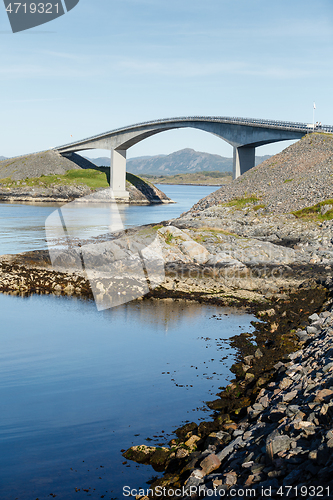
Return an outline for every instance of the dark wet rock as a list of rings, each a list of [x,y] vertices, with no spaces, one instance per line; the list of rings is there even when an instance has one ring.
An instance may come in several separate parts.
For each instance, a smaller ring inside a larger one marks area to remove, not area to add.
[[[149,447],[151,446],[139,445],[141,446],[133,446],[123,453],[123,456],[128,459],[132,460],[136,462],[145,464],[150,463],[153,465],[160,465],[164,464],[167,460],[170,453],[170,448]]]
[[[289,486],[294,484],[298,481],[302,474],[302,471],[297,469],[291,472],[284,478],[283,483],[284,486]]]
[[[198,435],[201,436],[209,435],[209,434],[218,430],[218,423],[216,422],[201,422],[198,427]]]
[[[175,432],[175,433],[180,440],[183,440],[185,437],[189,432],[194,432],[196,433],[198,429],[198,425],[194,422],[193,422],[185,424],[183,427],[178,428]]]

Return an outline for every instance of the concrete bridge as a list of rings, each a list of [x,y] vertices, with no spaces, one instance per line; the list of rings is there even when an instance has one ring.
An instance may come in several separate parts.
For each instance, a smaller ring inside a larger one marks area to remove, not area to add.
[[[116,198],[121,199],[128,199],[128,194],[126,190],[126,151],[132,146],[147,138],[164,131],[182,128],[194,128],[209,132],[221,138],[233,146],[233,179],[255,166],[255,148],[270,143],[287,140],[299,139],[306,134],[313,131],[313,127],[309,124],[266,120],[231,117],[196,117],[186,117],[155,120],[117,129],[95,136],[55,148],[59,153],[69,157],[74,152],[93,149],[106,149],[111,151],[111,165],[110,186],[113,190]],[[329,126],[321,126],[320,130],[326,132],[333,132],[333,128]]]

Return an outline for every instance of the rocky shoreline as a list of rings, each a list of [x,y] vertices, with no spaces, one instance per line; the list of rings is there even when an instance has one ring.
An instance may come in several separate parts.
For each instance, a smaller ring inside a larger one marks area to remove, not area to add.
[[[333,498],[333,350],[331,346],[333,335],[333,223],[332,179],[333,138],[319,135],[306,138],[199,202],[189,212],[174,220],[129,230],[88,241],[72,241],[65,252],[55,252],[57,267],[53,267],[47,250],[0,257],[0,293],[26,296],[32,293],[64,295],[93,299],[93,291],[82,263],[82,246],[88,262],[94,266],[105,265],[105,258],[124,277],[123,266],[130,247],[138,251],[156,243],[165,266],[165,279],[140,300],[164,298],[183,299],[245,308],[257,316],[254,333],[235,336],[231,342],[239,354],[232,369],[235,379],[207,405],[213,413],[209,421],[187,424],[176,431],[176,438],[159,448],[142,445],[130,448],[123,455],[128,459],[152,465],[163,477],[155,478],[148,491],[139,491],[137,497],[198,498],[208,496],[242,498],[249,496],[256,498]],[[109,293],[102,284],[98,290],[103,299]],[[141,294],[141,282],[136,288]]]
[[[145,463],[149,461],[158,465],[164,461],[167,472],[164,478],[151,485],[150,498],[162,491],[169,498],[176,498],[180,490],[183,498],[202,498],[207,496],[243,498],[249,496],[256,498],[333,498],[333,424],[333,359],[332,352],[333,314],[332,299],[326,303],[327,310],[309,315],[309,324],[305,327],[297,329],[296,334],[300,339],[300,348],[275,364],[269,378],[265,384],[257,384],[257,397],[246,409],[245,415],[239,412],[238,416],[222,413],[212,422],[197,424],[191,423],[176,431],[177,439],[170,442],[170,448],[132,447],[123,456]],[[243,363],[244,379],[232,382],[221,395],[221,400],[230,398],[238,386],[249,384],[255,364],[265,356],[259,347],[252,355],[245,356]],[[177,461],[176,472],[171,470]]]
[[[330,384],[331,360],[330,344],[333,332],[330,292],[333,286],[326,262],[310,263],[312,252],[303,252],[303,263],[297,263],[297,255],[286,263],[282,260],[278,244],[269,243],[278,254],[271,253],[267,263],[252,241],[240,261],[228,254],[222,256],[210,228],[183,230],[167,224],[158,226],[148,226],[143,229],[145,235],[150,231],[162,241],[166,267],[166,280],[141,300],[166,297],[242,307],[256,314],[259,320],[254,335],[241,334],[232,340],[238,351],[238,358],[232,370],[236,377],[208,406],[214,413],[212,419],[205,422],[188,424],[176,431],[177,437],[166,446],[156,448],[143,445],[129,449],[124,455],[128,459],[151,464],[158,471],[164,471],[164,475],[150,486],[152,497],[163,488],[163,497],[180,497],[172,493],[180,488],[184,497],[196,498],[211,495],[211,490],[218,496],[239,492],[238,499],[244,489],[252,490],[256,498],[262,498],[261,487],[268,491],[272,497],[281,498],[280,492],[287,496],[287,487],[314,486],[319,495],[321,487],[331,487],[330,479],[333,468],[330,458],[331,437],[327,438],[331,428]],[[53,269],[47,250],[2,257],[0,261],[1,293],[26,296],[32,293],[65,295],[91,299],[93,295],[87,276],[77,270],[64,272]],[[236,238],[231,234],[216,233],[223,238]],[[137,231],[131,230],[127,234],[133,236]]]
[[[238,277],[232,281],[219,282],[219,291],[228,287],[233,300],[242,298],[261,321],[256,324],[255,339],[246,334],[233,339],[233,345],[239,349],[238,360],[231,369],[236,377],[214,400],[206,403],[214,412],[211,421],[187,424],[175,432],[177,437],[161,448],[135,446],[124,452],[125,457],[141,463],[150,463],[158,471],[164,471],[164,475],[152,483],[149,490],[138,491],[136,497],[145,499],[158,497],[195,499],[207,497],[258,498],[333,498],[333,353],[332,344],[333,326],[332,287],[333,244],[332,221],[333,217],[332,180],[333,137],[315,133],[303,139],[197,203],[191,210],[172,222],[173,226],[204,247],[209,254],[205,264],[219,263],[234,270],[238,267]],[[217,293],[216,297],[227,299],[227,294]],[[175,284],[173,290],[182,289],[182,285]],[[177,238],[177,231],[171,230]]]
[[[153,184],[142,181],[137,176],[134,182],[133,180],[135,176],[131,175],[131,179],[136,185],[126,181],[126,189],[129,194],[128,200],[117,200],[112,197],[109,189],[103,188],[99,188],[95,190],[91,189],[87,186],[67,186],[55,185],[51,187],[47,187],[37,186],[33,188],[21,187],[2,187],[0,183],[0,202],[18,203],[67,203],[75,200],[78,203],[106,203],[115,202],[138,205],[162,204],[175,203]]]
[[[72,247],[59,254],[57,264],[53,268],[48,250],[0,256],[0,292],[23,294],[36,293],[53,293],[93,297],[87,275],[82,267],[80,254],[83,247],[90,250],[85,252],[86,258],[91,257],[90,264],[98,267],[101,253],[111,259],[116,255],[115,262],[120,264],[128,258],[126,251],[128,244],[146,246],[157,241],[165,267],[165,279],[161,284],[150,291],[150,295],[164,297],[192,297],[198,300],[214,300],[226,305],[242,303],[267,303],[271,300],[285,300],[292,291],[301,287],[325,283],[330,286],[332,279],[331,273],[333,261],[330,238],[324,245],[321,231],[331,233],[331,227],[307,226],[307,232],[301,225],[299,235],[309,242],[309,231],[316,231],[321,237],[311,238],[313,243],[303,246],[301,240],[292,248],[253,237],[249,235],[239,237],[236,232],[232,233],[218,228],[213,229],[208,227],[181,229],[167,222],[156,226],[151,225],[125,230],[116,235],[106,235],[86,241],[72,241]],[[172,222],[183,228],[183,218]],[[261,226],[257,223],[255,231],[261,231]]]

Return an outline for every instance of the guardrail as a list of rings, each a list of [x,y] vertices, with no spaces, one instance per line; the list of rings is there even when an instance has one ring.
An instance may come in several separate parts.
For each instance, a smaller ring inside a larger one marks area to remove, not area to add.
[[[117,128],[110,131],[66,144],[52,149],[56,150],[93,140],[98,138],[102,138],[111,134],[113,135],[125,131],[130,131],[137,128],[160,123],[186,122],[193,121],[218,122],[223,123],[245,125],[249,126],[254,125],[278,129],[299,131],[309,133],[315,131],[319,131],[333,133],[333,126],[329,125],[315,125],[298,122],[291,122],[275,120],[232,117],[218,117],[196,116],[192,116],[190,117],[177,117],[162,119],[152,120],[138,123],[130,126]]]

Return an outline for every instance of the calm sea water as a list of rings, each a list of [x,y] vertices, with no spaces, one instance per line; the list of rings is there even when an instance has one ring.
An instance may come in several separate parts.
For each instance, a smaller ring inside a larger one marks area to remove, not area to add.
[[[233,353],[228,344],[229,337],[243,331],[249,331],[251,316],[220,308],[176,301],[139,301],[99,313],[92,302],[52,296],[33,296],[25,299],[1,295],[0,299],[1,315],[0,352],[0,440],[1,444],[0,465],[0,500],[48,500],[51,493],[64,500],[86,498],[88,491],[92,498],[122,498],[122,488],[126,485],[134,488],[147,487],[146,481],[156,474],[150,466],[141,466],[124,460],[120,451],[134,444],[166,444],[171,438],[172,431],[186,421],[196,421],[209,416],[205,410],[204,401],[214,399],[219,387],[225,385],[230,376],[229,369],[233,361]]]
[[[45,233],[45,221],[52,212],[61,206],[61,204],[45,204],[0,203],[0,255],[17,253],[27,251],[47,248]],[[125,228],[132,226],[158,222],[178,217],[183,212],[188,210],[200,199],[214,191],[217,187],[202,186],[158,185],[176,204],[145,206],[131,206],[124,204],[118,204],[118,209]],[[94,208],[87,208],[83,206],[80,210],[80,216],[75,215],[73,220],[77,226],[77,236],[84,237],[96,236],[109,231],[109,223],[110,215],[108,206],[104,204],[95,204]]]
[[[146,481],[158,474],[150,467],[127,462],[120,452],[134,444],[167,444],[176,428],[187,421],[199,421],[210,416],[204,401],[214,399],[219,387],[227,383],[234,354],[228,343],[230,337],[243,331],[251,331],[251,316],[216,307],[180,301],[139,301],[98,313],[94,302],[54,296],[34,296],[27,298],[0,295],[1,324],[0,337],[0,444],[0,500],[44,500],[54,497],[66,500],[86,498],[122,498],[122,488],[127,485],[132,488],[147,487]],[[58,206],[44,205],[0,204],[1,247],[0,254],[21,252],[45,247],[44,219]],[[179,204],[148,207],[119,207],[125,227],[176,217],[213,189],[204,187],[163,186],[163,190]],[[97,207],[98,227],[86,222],[84,227],[79,225],[79,231],[104,232],[103,214],[106,208]]]

